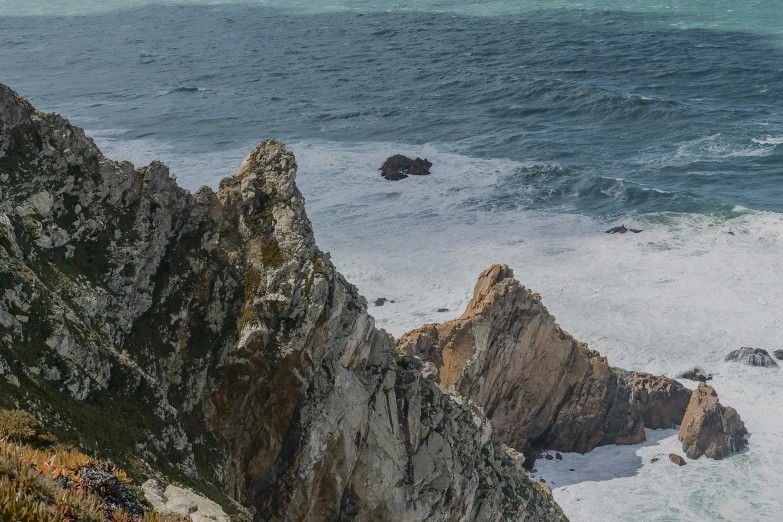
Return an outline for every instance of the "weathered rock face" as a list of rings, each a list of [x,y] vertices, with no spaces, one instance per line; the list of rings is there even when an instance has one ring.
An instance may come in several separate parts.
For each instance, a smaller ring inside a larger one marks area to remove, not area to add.
[[[776,362],[769,354],[766,350],[748,347],[743,347],[729,353],[725,359],[728,362],[736,362],[750,366],[765,367],[773,367],[777,369],[778,365]]]
[[[670,428],[681,423],[691,392],[672,379],[610,367],[604,357],[575,340],[558,326],[541,302],[540,296],[531,292],[514,279],[512,270],[504,265],[495,265],[481,275],[475,287],[473,298],[461,318],[439,325],[428,325],[402,336],[397,346],[406,353],[418,356],[436,365],[440,385],[468,397],[481,407],[492,422],[494,437],[529,455],[532,448],[585,452],[604,444],[632,444],[645,440],[644,428]]]
[[[476,520],[562,520],[562,513],[550,497],[521,468],[521,455],[491,439],[491,427],[480,410],[432,383],[432,370],[416,358],[397,355],[392,338],[375,328],[364,301],[317,247],[295,181],[296,161],[280,142],[265,141],[250,154],[234,176],[223,180],[217,193],[205,187],[192,194],[180,188],[160,162],[136,169],[130,163],[107,160],[84,133],[56,115],[40,113],[6,87],[0,87],[0,406],[23,406],[37,413],[62,439],[97,447],[121,460],[141,457],[159,469],[180,475],[215,495],[218,490],[254,509],[257,520]]]
[[[692,396],[680,429],[679,440],[683,442],[683,449],[688,457],[696,459],[703,455],[716,459],[721,459],[744,448],[747,444],[745,437],[747,433],[744,423],[736,411],[730,407],[723,407],[719,402],[715,389],[701,382]]]

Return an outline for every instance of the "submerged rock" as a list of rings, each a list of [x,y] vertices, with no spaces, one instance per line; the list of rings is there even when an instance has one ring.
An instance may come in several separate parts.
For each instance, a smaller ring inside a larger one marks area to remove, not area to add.
[[[726,356],[725,361],[730,362],[737,362],[751,366],[762,367],[778,367],[777,363],[769,354],[766,350],[762,349],[747,347],[743,347],[738,350],[735,350],[731,352]]]
[[[692,396],[681,426],[678,439],[683,443],[683,449],[689,458],[697,459],[703,455],[715,459],[721,459],[744,448],[747,444],[745,437],[747,433],[744,423],[736,411],[730,407],[723,407],[719,402],[715,389],[701,382]]]
[[[636,233],[640,233],[644,230],[635,229],[631,228],[626,228],[624,224],[619,226],[615,227],[608,230],[604,233],[611,234],[624,234],[628,232]]]
[[[684,372],[677,377],[680,378],[687,379],[700,382],[706,382],[712,379],[712,374],[705,375],[701,369],[697,368],[692,369]]]
[[[374,301],[374,305],[380,307],[378,306],[382,306],[389,300],[385,298],[378,298]]]
[[[430,170],[432,163],[425,159],[417,158],[413,160],[403,155],[394,155],[386,160],[380,169],[382,177],[388,180],[395,181],[407,178],[410,175],[426,175],[430,174]]]
[[[492,422],[494,437],[533,458],[536,448],[573,452],[587,452],[600,445],[613,444],[633,444],[645,440],[645,428],[670,428],[679,424],[689,403],[690,391],[672,379],[610,367],[606,359],[562,330],[543,305],[540,298],[514,279],[512,270],[507,265],[495,265],[482,273],[475,286],[473,298],[460,318],[441,324],[426,325],[403,336],[396,342],[400,350],[433,363],[439,368],[439,384],[465,396],[480,406]]]

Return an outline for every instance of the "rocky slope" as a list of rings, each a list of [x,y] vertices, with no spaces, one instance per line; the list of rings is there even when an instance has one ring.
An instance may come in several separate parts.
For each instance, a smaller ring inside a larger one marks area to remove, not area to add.
[[[420,359],[396,353],[393,339],[373,326],[364,301],[315,244],[302,197],[295,185],[296,161],[280,142],[266,141],[252,151],[235,175],[222,181],[217,192],[205,187],[192,194],[180,188],[165,166],[156,162],[142,168],[105,158],[91,140],[61,117],[40,112],[0,83],[0,407],[24,407],[36,413],[57,436],[125,462],[181,479],[227,506],[229,496],[252,509],[256,520],[561,520],[565,518],[544,487],[535,484],[521,468],[522,456],[493,439],[491,426],[479,409],[433,382]]]
[[[558,326],[542,303],[540,298],[515,280],[511,269],[504,265],[495,265],[482,273],[475,287],[473,297],[461,318],[442,324],[425,326],[403,336],[398,342],[399,350],[434,364],[438,382],[443,386],[469,398],[481,407],[492,423],[495,437],[530,456],[538,449],[585,452],[604,444],[633,444],[645,440],[644,428],[671,428],[681,423],[692,392],[670,378],[614,368],[599,353],[576,341]]]

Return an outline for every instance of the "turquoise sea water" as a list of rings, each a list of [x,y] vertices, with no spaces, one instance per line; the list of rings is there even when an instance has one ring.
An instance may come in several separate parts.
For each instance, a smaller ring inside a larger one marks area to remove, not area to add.
[[[380,325],[396,335],[418,325],[459,315],[478,273],[492,262],[510,263],[521,281],[540,293],[563,327],[624,368],[675,374],[697,364],[716,374],[715,385],[723,401],[737,408],[753,435],[748,452],[720,462],[697,460],[677,470],[650,463],[651,456],[678,450],[675,434],[657,435],[640,448],[609,448],[586,457],[565,456],[571,473],[556,469],[560,461],[539,466],[572,520],[782,520],[779,486],[783,476],[782,372],[740,368],[721,362],[728,350],[748,345],[777,350],[783,342],[783,7],[779,1],[542,1],[248,1],[244,2],[0,0],[0,78],[43,110],[59,112],[87,130],[109,156],[141,164],[157,157],[170,165],[184,186],[217,185],[258,141],[272,136],[286,141],[298,156],[301,187],[320,247],[330,251],[337,265],[370,298],[385,296],[398,302],[370,310]],[[382,180],[376,170],[386,157],[397,152],[428,157],[434,164],[432,176],[393,183]],[[639,235],[609,236],[602,231],[621,222],[645,230]]]

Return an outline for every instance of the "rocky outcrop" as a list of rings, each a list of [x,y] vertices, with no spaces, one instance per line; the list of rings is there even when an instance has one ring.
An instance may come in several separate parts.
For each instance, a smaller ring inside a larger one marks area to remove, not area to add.
[[[37,413],[61,439],[93,448],[122,462],[143,461],[169,477],[180,477],[226,506],[230,496],[253,510],[256,520],[430,520],[434,521],[561,520],[563,515],[552,499],[521,468],[522,456],[493,439],[490,424],[479,409],[434,383],[432,368],[416,358],[397,354],[391,337],[375,328],[365,301],[317,247],[295,182],[296,160],[280,141],[265,141],[252,151],[234,176],[222,180],[216,192],[205,186],[194,194],[179,188],[166,167],[158,162],[140,168],[105,158],[89,137],[57,115],[40,113],[5,86],[0,89],[0,406],[24,406]]]
[[[738,350],[734,350],[727,355],[725,359],[726,362],[736,362],[751,366],[776,368],[779,366],[776,362],[769,354],[766,350],[748,347],[743,347]]]
[[[430,170],[432,163],[425,159],[417,158],[413,160],[403,155],[398,154],[391,157],[386,160],[380,169],[382,177],[391,181],[396,181],[404,179],[411,175],[426,175],[430,174]]]
[[[675,381],[666,377],[627,371],[609,366],[606,358],[574,339],[559,327],[542,303],[539,295],[531,292],[514,279],[512,270],[504,265],[495,265],[481,274],[466,310],[460,318],[443,324],[426,325],[401,337],[397,343],[400,350],[433,363],[437,370],[437,381],[443,386],[469,398],[481,407],[492,422],[494,437],[531,456],[535,449],[586,452],[605,444],[632,444],[645,440],[645,428],[670,428],[680,424],[692,393]]]
[[[720,404],[715,389],[701,382],[692,396],[680,429],[679,439],[683,444],[683,449],[689,458],[697,459],[703,455],[715,459],[721,459],[742,449],[747,445],[745,425],[736,411],[730,407],[724,407]]]

